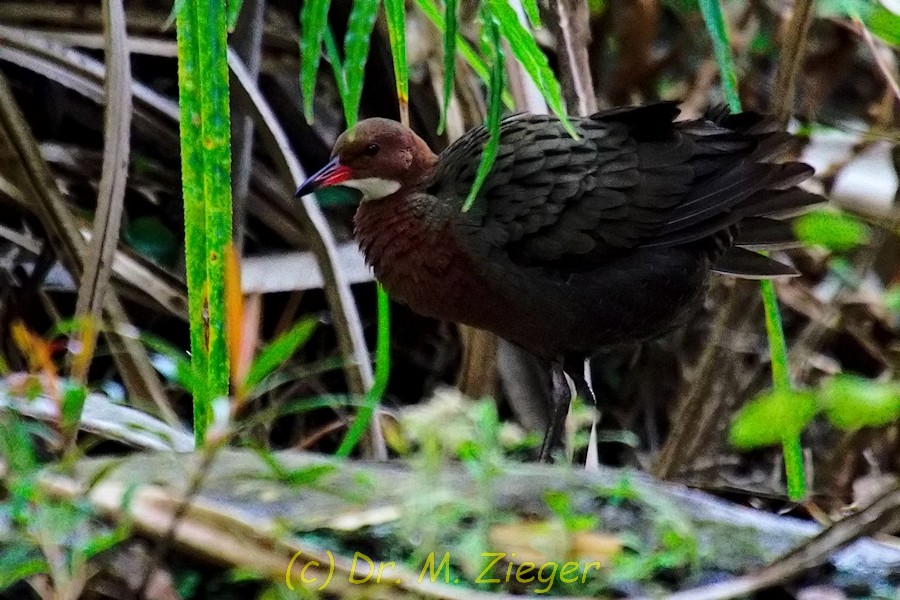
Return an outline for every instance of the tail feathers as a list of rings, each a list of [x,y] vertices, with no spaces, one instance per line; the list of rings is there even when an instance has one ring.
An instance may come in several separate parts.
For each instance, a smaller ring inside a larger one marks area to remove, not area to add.
[[[789,221],[784,221],[760,217],[745,218],[739,222],[738,230],[733,245],[750,250],[779,250],[795,248],[801,245],[795,237],[792,225]]]
[[[803,213],[814,206],[822,204],[827,201],[823,197],[796,187],[783,190],[765,190],[757,193],[752,196],[734,211],[744,217],[757,216],[783,219],[793,217]]]
[[[767,279],[799,276],[799,274],[793,267],[776,261],[763,255],[742,248],[732,247],[719,257],[712,267],[713,271],[721,274],[750,279]]]
[[[743,217],[763,215],[751,206],[767,195],[791,188],[812,175],[813,169],[804,163],[786,163],[780,164],[758,163],[744,165],[739,168],[713,179],[694,189],[689,197],[674,209],[659,233],[661,239],[670,237],[676,232],[691,229],[694,233],[684,235],[689,238],[698,239],[697,233],[714,231],[728,226]]]

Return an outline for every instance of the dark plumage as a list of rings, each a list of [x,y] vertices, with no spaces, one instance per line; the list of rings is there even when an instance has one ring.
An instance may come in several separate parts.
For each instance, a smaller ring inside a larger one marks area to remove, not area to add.
[[[720,109],[699,120],[676,122],[677,104],[665,102],[642,107],[617,109],[571,120],[580,139],[572,139],[554,116],[518,114],[502,120],[499,156],[470,212],[460,210],[474,180],[487,131],[476,127],[435,157],[420,138],[398,123],[377,119],[365,120],[339,138],[330,165],[297,191],[302,194],[320,185],[343,184],[361,188],[365,194],[356,216],[356,235],[369,263],[392,297],[422,314],[488,329],[538,355],[554,361],[656,336],[684,323],[701,300],[710,271],[751,278],[790,276],[794,270],[753,251],[788,246],[793,240],[789,225],[780,219],[823,200],[794,186],[812,175],[811,167],[798,162],[776,163],[791,138],[769,119],[752,113],[730,114]]]

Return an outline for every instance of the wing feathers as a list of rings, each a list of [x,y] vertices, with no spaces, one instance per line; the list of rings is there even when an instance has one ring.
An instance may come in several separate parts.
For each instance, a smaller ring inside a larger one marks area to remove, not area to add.
[[[572,139],[553,116],[515,115],[501,121],[501,151],[472,209],[456,219],[463,243],[473,252],[501,252],[518,264],[581,268],[604,264],[627,249],[695,244],[715,262],[715,269],[741,276],[782,276],[793,273],[792,269],[746,249],[784,247],[793,241],[789,225],[778,221],[823,200],[794,186],[811,176],[812,168],[798,162],[774,163],[789,147],[793,138],[779,129],[776,121],[753,113],[730,114],[724,109],[712,111],[701,120],[673,122],[679,111],[675,103],[663,102],[637,108],[623,107],[572,120],[581,139]],[[457,208],[468,193],[488,134],[482,127],[464,136],[445,151],[429,193]]]

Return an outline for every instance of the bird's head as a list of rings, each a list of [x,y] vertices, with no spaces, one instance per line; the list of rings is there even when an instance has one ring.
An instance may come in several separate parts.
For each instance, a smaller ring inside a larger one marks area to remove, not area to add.
[[[398,122],[380,118],[370,118],[360,122],[339,136],[333,148],[331,160],[326,166],[311,176],[298,188],[295,197],[300,197],[323,187],[341,185],[361,190],[364,201],[381,199],[397,192],[402,188],[416,185],[424,180],[434,165],[436,158],[424,141],[411,130]]]

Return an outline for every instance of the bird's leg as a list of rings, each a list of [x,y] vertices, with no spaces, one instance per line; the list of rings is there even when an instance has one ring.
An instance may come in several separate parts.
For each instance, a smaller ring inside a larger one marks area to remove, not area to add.
[[[552,383],[551,412],[544,438],[540,451],[539,460],[543,462],[550,462],[552,452],[562,447],[562,436],[571,400],[572,393],[566,377],[563,361],[554,361],[551,368],[552,374]]]
[[[597,443],[597,435],[598,417],[596,397],[593,389],[590,365],[590,357],[581,355],[568,355],[564,361],[564,370],[571,378],[574,384],[576,394],[595,409],[592,416],[592,423],[591,434],[584,467],[589,470],[599,470],[599,457]]]

